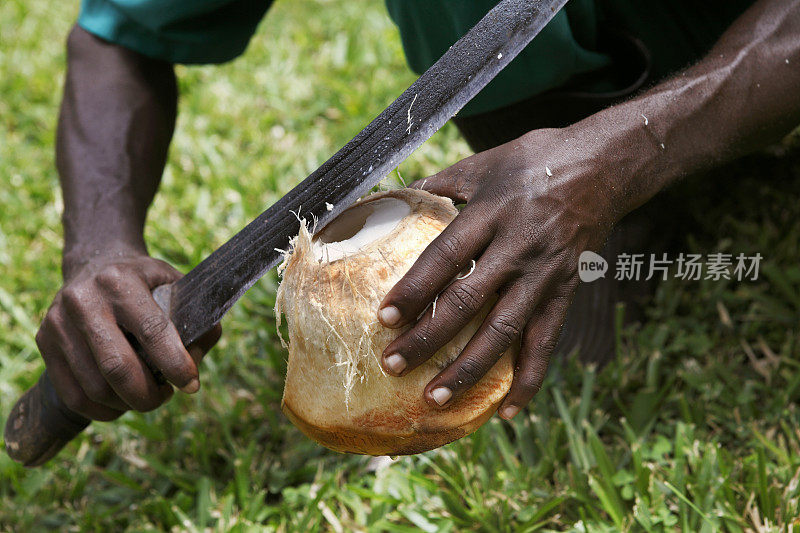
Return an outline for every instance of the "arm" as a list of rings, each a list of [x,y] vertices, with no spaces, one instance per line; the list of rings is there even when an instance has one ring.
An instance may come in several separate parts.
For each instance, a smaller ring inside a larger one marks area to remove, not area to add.
[[[64,275],[68,280],[82,264],[97,251],[112,249],[131,254],[145,255],[146,250],[142,235],[146,212],[159,185],[176,118],[177,90],[172,65],[145,57],[99,39],[76,26],[69,35],[67,46],[68,67],[57,133],[57,162],[64,198]]]
[[[639,97],[607,109],[563,130],[535,130],[505,145],[474,155],[435,175],[412,185],[467,204],[463,211],[430,246],[382,302],[378,318],[390,328],[411,323],[440,292],[435,320],[430,310],[385,350],[382,363],[389,374],[402,375],[420,364],[453,337],[496,292],[501,296],[457,360],[433,379],[423,393],[432,407],[445,407],[448,401],[476,383],[514,341],[522,340],[513,385],[499,411],[504,418],[512,418],[539,390],[577,282],[577,260],[583,250],[600,250],[614,223],[671,183],[694,171],[736,158],[785,135],[800,123],[800,3],[784,0],[761,0],[746,12],[726,32],[704,60]],[[474,258],[478,264],[470,276],[447,285]]]
[[[216,331],[192,348],[192,356],[183,346],[176,330],[151,297],[153,287],[179,279],[181,275],[168,264],[148,257],[142,234],[146,213],[159,184],[176,118],[177,88],[172,66],[98,39],[77,26],[71,31],[67,45],[67,74],[57,133],[57,163],[64,199],[64,250],[62,264],[64,284],[44,318],[36,340],[55,388],[68,408],[90,419],[112,420],[128,409],[143,411],[154,409],[173,394],[170,384],[159,385],[125,338],[126,332],[134,336],[170,383],[194,393],[199,387],[196,364],[220,334]]]

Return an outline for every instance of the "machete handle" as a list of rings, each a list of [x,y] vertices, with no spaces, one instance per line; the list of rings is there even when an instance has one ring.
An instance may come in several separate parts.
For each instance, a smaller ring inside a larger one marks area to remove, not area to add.
[[[68,443],[83,431],[92,421],[71,410],[60,398],[45,369],[35,385],[25,392],[17,401],[9,414],[4,431],[4,440],[7,453],[11,458],[27,467],[35,467],[43,464],[53,457]],[[153,374],[158,384],[165,383],[163,375],[149,360],[139,344],[133,336],[126,334],[128,340]],[[171,285],[161,285],[153,291],[154,298],[159,305],[168,315]]]
[[[6,451],[11,458],[27,467],[39,466],[54,456],[69,442],[87,427],[91,421],[69,409],[57,394],[45,369],[35,385],[25,392],[16,403],[9,414],[4,433]]]

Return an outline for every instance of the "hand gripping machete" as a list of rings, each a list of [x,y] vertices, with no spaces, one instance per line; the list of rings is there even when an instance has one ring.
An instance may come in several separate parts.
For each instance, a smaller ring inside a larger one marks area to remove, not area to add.
[[[323,165],[174,284],[156,288],[153,296],[174,323],[184,344],[189,345],[218,322],[229,308],[264,274],[281,260],[283,254],[277,250],[286,247],[289,239],[300,231],[297,212],[317,220],[316,228],[321,229],[404,160],[490,82],[544,27],[567,0],[502,0],[386,109]],[[37,383],[16,402],[7,421],[4,438],[9,456],[27,466],[41,465],[55,455],[67,443],[88,426],[91,421],[72,411],[60,400],[45,370]]]

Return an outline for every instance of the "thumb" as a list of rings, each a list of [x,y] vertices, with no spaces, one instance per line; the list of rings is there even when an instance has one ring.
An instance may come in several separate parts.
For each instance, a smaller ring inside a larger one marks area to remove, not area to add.
[[[197,365],[206,353],[217,343],[221,336],[222,330],[220,324],[216,324],[212,329],[205,333],[187,348],[188,351]]]

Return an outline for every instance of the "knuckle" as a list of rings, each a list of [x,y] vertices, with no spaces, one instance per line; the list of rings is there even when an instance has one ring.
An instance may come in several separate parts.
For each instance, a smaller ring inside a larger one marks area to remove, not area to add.
[[[412,357],[417,358],[431,354],[437,350],[435,340],[427,329],[423,327],[418,327],[409,332],[408,341],[411,353],[407,354]]]
[[[62,300],[67,309],[73,313],[82,314],[89,310],[91,303],[91,298],[88,288],[80,284],[74,284],[66,287],[62,290]]]
[[[98,284],[104,288],[110,290],[118,290],[120,287],[126,276],[121,267],[117,265],[109,265],[98,272],[95,278]]]
[[[577,272],[577,259],[573,249],[562,245],[558,246],[551,244],[544,247],[541,251],[542,262],[551,273],[555,279],[563,279],[565,275],[568,276],[572,274],[573,270]]]
[[[154,261],[154,266],[156,266],[158,274],[161,276],[161,282],[166,283],[172,283],[177,281],[185,275],[174,267],[174,266],[164,261],[156,259],[156,260],[149,259]]]
[[[50,336],[49,322],[49,318],[46,316],[35,336],[35,342],[40,352],[46,351],[47,341]]]
[[[44,352],[46,351],[45,344],[46,335],[41,328],[36,333],[34,340],[37,347],[40,353]]]
[[[467,358],[457,364],[456,375],[457,385],[466,388],[473,385],[479,381],[485,372],[482,364],[476,360],[471,358]]]
[[[108,356],[99,361],[98,365],[103,375],[110,384],[120,385],[126,382],[130,377],[134,367],[124,358],[117,356]]]
[[[167,336],[170,323],[166,316],[158,314],[153,314],[143,318],[140,325],[141,335],[141,341],[146,344],[157,344],[163,342]]]
[[[553,304],[556,309],[560,309],[562,313],[565,313],[571,302],[574,293],[577,287],[577,282],[571,278],[564,282],[560,283],[556,289],[555,295],[553,299]]]
[[[479,289],[467,282],[457,282],[450,286],[448,290],[442,295],[446,303],[455,310],[457,310],[458,314],[463,316],[476,314],[481,308],[483,303],[483,299]]]
[[[471,198],[473,195],[473,191],[472,174],[470,173],[460,172],[455,180],[455,190],[458,196],[462,198]]]
[[[397,299],[404,303],[417,300],[420,294],[426,294],[426,286],[418,278],[411,276],[406,276],[397,284],[398,290]]]
[[[525,397],[526,399],[535,396],[541,389],[545,372],[539,369],[533,369],[530,371],[525,373],[518,377],[517,389],[518,393]]]
[[[447,268],[455,268],[459,267],[456,257],[463,248],[463,243],[461,238],[455,232],[442,235],[430,244],[431,250],[438,263]]]
[[[59,335],[64,332],[64,318],[61,313],[54,308],[51,308],[47,313],[43,319],[37,334],[46,335],[44,334]]]
[[[549,358],[549,356],[553,351],[556,347],[559,337],[559,332],[557,332],[543,335],[537,342],[537,346],[540,356]]]
[[[510,345],[520,336],[521,330],[518,319],[510,315],[501,313],[487,324],[486,334],[493,343],[504,348]]]
[[[53,345],[62,344],[65,334],[63,319],[51,310],[45,317],[40,325],[40,327],[35,336],[34,340],[40,352],[44,356],[46,352],[50,352]]]

